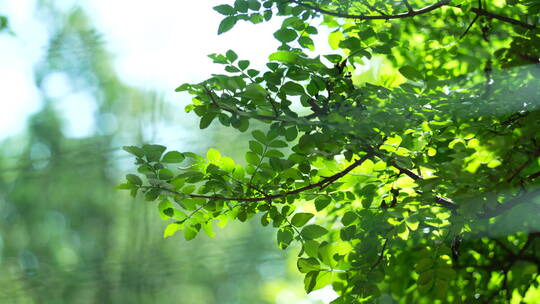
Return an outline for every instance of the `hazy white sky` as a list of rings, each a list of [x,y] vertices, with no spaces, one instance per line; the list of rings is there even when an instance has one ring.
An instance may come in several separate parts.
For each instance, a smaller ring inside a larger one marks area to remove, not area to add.
[[[146,0],[89,0],[85,1],[67,0],[55,0],[55,4],[62,10],[71,10],[77,3],[87,11],[104,38],[106,47],[113,55],[115,68],[125,83],[161,93],[167,100],[187,102],[187,96],[173,93],[174,88],[185,82],[201,81],[213,72],[221,72],[221,66],[213,65],[207,54],[234,49],[242,59],[249,59],[255,67],[266,63],[267,56],[279,46],[272,34],[280,23],[279,18],[254,26],[246,22],[239,22],[234,29],[222,35],[217,36],[217,27],[222,17],[212,10],[213,6],[228,2],[221,0],[193,1],[169,0],[150,1]],[[41,107],[41,94],[36,88],[33,77],[33,66],[45,55],[48,33],[36,16],[35,0],[0,0],[0,12],[9,16],[11,25],[17,37],[0,33],[0,99],[4,104],[0,117],[0,139],[19,133],[23,130],[26,118]],[[67,136],[80,137],[90,135],[93,131],[93,100],[83,93],[71,90],[63,81],[62,75],[53,75],[45,81],[47,95],[58,98],[63,93],[57,105],[62,107],[67,126]],[[328,48],[325,42],[318,45]]]

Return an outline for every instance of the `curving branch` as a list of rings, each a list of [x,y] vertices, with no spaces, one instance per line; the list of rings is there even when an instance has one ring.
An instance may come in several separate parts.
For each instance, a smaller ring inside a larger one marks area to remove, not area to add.
[[[309,4],[303,2],[298,0],[288,0],[291,2],[296,4],[323,14],[337,17],[360,20],[383,20],[396,19],[407,18],[412,17],[430,12],[450,3],[451,0],[443,0],[436,3],[432,5],[416,10],[412,9],[409,4],[407,7],[409,12],[390,15],[358,15],[354,14],[342,13],[331,11]]]
[[[218,108],[227,112],[241,116],[252,117],[262,120],[272,121],[279,120],[278,117],[271,116],[258,114],[256,113],[250,113],[237,108],[233,109],[230,108],[219,104],[215,98],[212,92],[206,87],[204,87],[205,92],[210,99],[212,104]]]
[[[354,162],[342,171],[339,172],[331,176],[327,177],[316,183],[312,184],[293,190],[276,194],[245,198],[241,197],[227,197],[216,195],[187,194],[188,197],[193,198],[200,198],[213,200],[226,201],[249,202],[271,201],[272,200],[282,198],[309,190],[317,188],[323,189],[337,180],[344,176],[374,155],[369,152]],[[174,194],[181,195],[186,195],[186,194],[160,187],[160,190]]]
[[[536,26],[514,19],[504,16],[493,13],[485,10],[481,8],[471,8],[471,11],[478,15],[481,15],[491,19],[497,19],[504,22],[520,26],[531,30],[536,28]]]
[[[441,206],[454,212],[460,207],[456,203],[449,199],[438,195],[433,194],[433,198],[436,203]],[[412,170],[402,167],[393,160],[387,160],[389,165],[397,169],[401,173],[399,174],[404,174],[414,180],[421,180],[425,178],[420,175],[413,172]],[[385,159],[385,155],[379,150],[371,150],[370,152],[381,159]],[[419,194],[423,194],[423,192],[419,190],[415,191]]]
[[[207,96],[209,97],[212,104],[213,105],[222,110],[230,113],[235,115],[262,120],[268,121],[291,122],[291,119],[284,118],[283,116],[277,116],[264,115],[252,112],[246,111],[237,107],[231,108],[227,106],[218,103],[215,97],[213,92],[205,86],[204,90]],[[325,109],[319,109],[321,110],[308,115],[299,117],[297,118],[302,118],[308,120],[318,117],[320,115],[324,114],[323,111]],[[275,105],[271,102],[274,109],[275,109]]]

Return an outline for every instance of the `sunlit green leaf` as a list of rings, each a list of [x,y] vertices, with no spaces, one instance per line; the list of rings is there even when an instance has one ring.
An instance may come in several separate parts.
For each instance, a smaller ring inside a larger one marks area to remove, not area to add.
[[[312,224],[313,225],[308,225],[303,228],[301,232],[301,234],[303,238],[308,240],[315,239],[321,237],[327,233],[328,233],[328,229],[327,231],[324,227],[318,225]]]

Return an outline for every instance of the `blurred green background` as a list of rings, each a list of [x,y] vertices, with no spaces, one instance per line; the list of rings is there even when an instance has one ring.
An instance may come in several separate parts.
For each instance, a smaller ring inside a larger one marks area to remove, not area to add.
[[[223,229],[217,229],[217,236],[213,239],[201,234],[192,242],[183,241],[182,234],[163,240],[162,232],[167,223],[161,220],[155,205],[114,189],[133,162],[120,146],[146,143],[160,143],[179,150],[203,153],[210,147],[219,147],[222,152],[238,160],[247,141],[242,134],[232,133],[214,126],[201,133],[195,118],[182,111],[190,96],[173,96],[174,84],[203,78],[213,72],[210,60],[204,59],[206,54],[220,51],[245,39],[243,30],[222,40],[213,40],[220,17],[212,15],[211,7],[221,1],[184,5],[179,1],[163,1],[157,4],[145,0],[144,5],[124,1],[2,0],[0,4],[0,98],[3,108],[0,118],[0,303],[316,303],[326,302],[333,296],[327,289],[306,297],[294,263],[295,249],[284,252],[277,249],[273,228],[263,228],[256,219],[246,224],[231,223]],[[251,54],[253,45],[238,45],[246,56]],[[270,38],[265,47],[272,51]],[[187,28],[195,20],[203,21]],[[167,25],[167,20],[179,21]],[[192,17],[185,21],[181,15]]]

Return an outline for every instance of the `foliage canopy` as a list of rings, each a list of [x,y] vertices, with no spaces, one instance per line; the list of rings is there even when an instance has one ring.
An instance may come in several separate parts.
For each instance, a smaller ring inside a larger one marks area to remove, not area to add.
[[[212,222],[243,221],[260,214],[260,223],[277,228],[277,245],[284,250],[294,242],[299,243],[298,270],[304,274],[307,293],[331,284],[339,296],[333,303],[377,302],[389,297],[401,303],[431,303],[435,300],[456,303],[506,303],[509,299],[529,301],[537,292],[540,257],[539,185],[540,169],[540,32],[538,26],[540,4],[538,0],[435,1],[309,0],[235,0],[234,5],[224,4],[213,8],[224,16],[217,33],[228,32],[239,20],[258,24],[280,15],[283,24],[273,35],[282,45],[269,58],[265,71],[250,68],[250,61],[239,58],[234,51],[210,55],[211,60],[224,66],[225,74],[216,74],[201,83],[180,85],[176,91],[186,91],[195,97],[186,110],[199,116],[202,130],[214,121],[252,135],[243,165],[211,148],[205,156],[166,150],[162,145],[129,146],[124,149],[135,156],[138,174],[130,174],[120,188],[143,194],[148,201],[158,201],[161,216],[172,221],[165,231],[167,237],[182,229],[186,239],[192,239],[202,230],[213,236]],[[335,53],[318,56],[309,55],[315,48],[312,37],[324,26],[331,31],[328,40]],[[377,60],[382,60],[381,71],[374,76],[362,70],[377,68]]]

